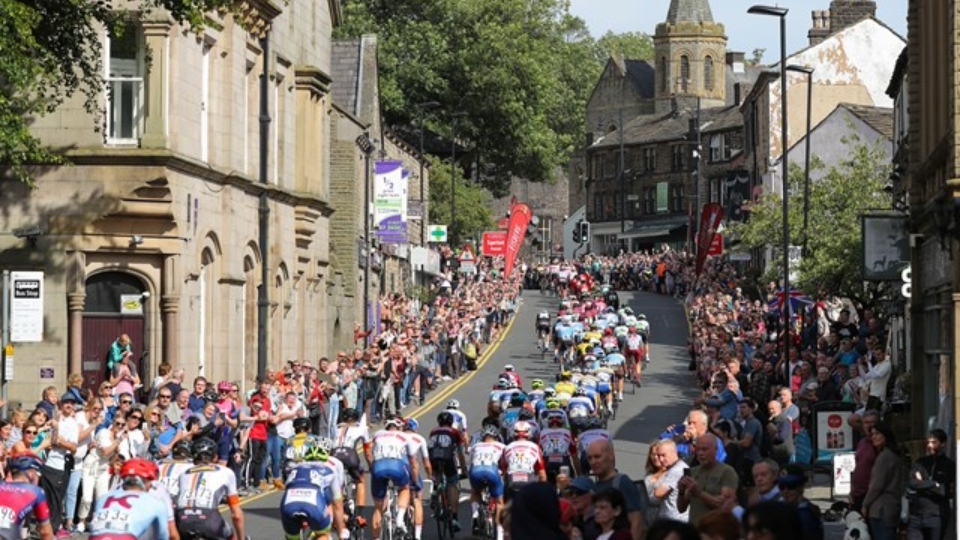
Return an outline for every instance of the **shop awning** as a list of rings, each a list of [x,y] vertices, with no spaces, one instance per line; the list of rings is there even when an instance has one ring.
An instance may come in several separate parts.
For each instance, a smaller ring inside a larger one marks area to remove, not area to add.
[[[641,222],[632,228],[624,232],[617,235],[619,239],[654,238],[668,236],[676,230],[687,225],[686,219],[666,222],[649,223],[645,224]]]

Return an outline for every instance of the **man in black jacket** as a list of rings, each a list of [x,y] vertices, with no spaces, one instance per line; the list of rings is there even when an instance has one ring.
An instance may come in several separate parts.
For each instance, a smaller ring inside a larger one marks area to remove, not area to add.
[[[950,514],[950,502],[954,497],[955,462],[948,458],[945,454],[947,435],[943,429],[934,429],[928,434],[926,448],[927,455],[917,460],[911,470],[908,482],[908,494],[910,502],[910,513],[908,525],[908,540],[942,540],[946,531]]]

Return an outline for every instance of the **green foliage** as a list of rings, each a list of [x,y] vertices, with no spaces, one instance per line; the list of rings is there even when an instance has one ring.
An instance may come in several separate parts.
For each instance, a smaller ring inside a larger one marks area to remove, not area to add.
[[[746,63],[751,66],[757,66],[761,65],[763,61],[763,57],[766,51],[766,48],[755,48],[752,52],[752,57],[748,59]]]
[[[63,159],[54,150],[46,148],[29,132],[29,127],[37,118],[49,113],[66,100],[79,92],[84,96],[86,109],[93,114],[99,112],[103,89],[101,53],[101,37],[104,28],[114,28],[120,19],[108,0],[0,0],[0,80],[4,89],[0,101],[0,161],[20,180],[30,183],[29,166],[37,164],[61,164]],[[145,15],[163,9],[177,22],[197,28],[205,24],[204,13],[236,5],[230,0],[142,0],[139,6]]]
[[[809,211],[808,252],[800,262],[798,288],[809,294],[829,293],[848,297],[867,306],[876,306],[889,292],[889,288],[881,283],[864,286],[861,264],[862,241],[860,215],[866,212],[891,209],[891,197],[881,189],[890,172],[890,162],[879,147],[871,147],[856,141],[843,140],[850,153],[845,161],[827,171],[821,179],[811,182]],[[738,235],[744,247],[782,246],[782,198],[768,193],[752,209],[749,221],[745,224],[733,224],[728,234]],[[790,245],[803,245],[803,169],[793,165],[790,170],[789,228]],[[779,280],[782,276],[782,249],[776,249],[776,259],[761,280]],[[811,172],[824,170],[823,162],[815,161],[811,166]]]
[[[646,33],[636,32],[627,32],[619,35],[609,31],[596,41],[595,51],[595,58],[598,63],[604,64],[610,56],[634,60],[652,60],[654,51],[652,37]]]
[[[492,202],[490,195],[480,186],[466,181],[462,176],[462,170],[456,168],[456,218],[451,222],[451,166],[449,161],[443,161],[438,158],[430,157],[429,188],[429,223],[434,224],[448,224],[448,241],[453,246],[460,246],[462,242],[471,237],[479,237],[483,231],[490,230],[494,222],[489,209]]]
[[[482,183],[494,193],[503,193],[513,176],[539,181],[548,180],[580,141],[586,100],[607,58],[597,59],[598,46],[581,20],[571,15],[564,0],[379,0],[352,0],[344,5],[345,23],[335,32],[339,38],[354,38],[366,33],[378,34],[381,105],[387,125],[416,125],[417,104],[436,100],[442,106],[428,115],[425,124],[430,131],[447,137],[453,134],[451,113],[461,111],[468,114],[458,120],[456,135],[467,146],[470,159],[483,164]],[[632,56],[642,39],[631,34],[625,37],[605,36],[604,47],[617,48]]]

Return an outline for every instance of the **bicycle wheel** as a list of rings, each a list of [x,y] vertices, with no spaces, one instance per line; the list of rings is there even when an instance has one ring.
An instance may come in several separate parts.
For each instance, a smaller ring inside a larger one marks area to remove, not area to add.
[[[445,524],[446,514],[445,496],[443,492],[446,488],[440,485],[437,489],[441,489],[435,499],[434,520],[437,526],[438,538],[440,540],[444,540],[445,536],[446,528]]]
[[[614,398],[613,398],[611,400],[611,418],[615,420],[617,415],[618,407],[619,409],[618,400]]]
[[[387,510],[381,522],[381,540],[396,540],[396,518],[398,511],[396,494],[392,486],[387,491],[386,498],[387,496],[386,506]]]

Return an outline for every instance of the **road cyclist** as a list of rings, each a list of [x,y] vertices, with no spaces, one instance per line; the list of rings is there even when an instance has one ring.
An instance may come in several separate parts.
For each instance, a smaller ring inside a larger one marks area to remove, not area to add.
[[[38,485],[42,461],[34,454],[28,452],[9,456],[7,464],[9,480],[5,482],[0,481],[0,514],[9,516],[0,528],[0,538],[20,538],[25,531],[27,520],[32,518],[36,524],[39,537],[43,540],[52,540],[54,536],[49,519],[50,512],[45,493]]]
[[[384,526],[383,519],[385,513],[395,522],[387,525],[392,531],[397,531],[402,538],[407,532],[406,516],[411,496],[411,479],[419,476],[419,468],[414,458],[417,450],[413,439],[403,432],[404,420],[399,416],[394,414],[387,417],[383,428],[373,435],[371,457],[369,464],[371,475],[371,490],[375,506],[372,521],[372,538],[380,538],[381,531]],[[396,501],[388,501],[387,495],[391,485],[396,492]],[[388,507],[388,502],[396,502],[396,512],[392,515],[393,509]]]

